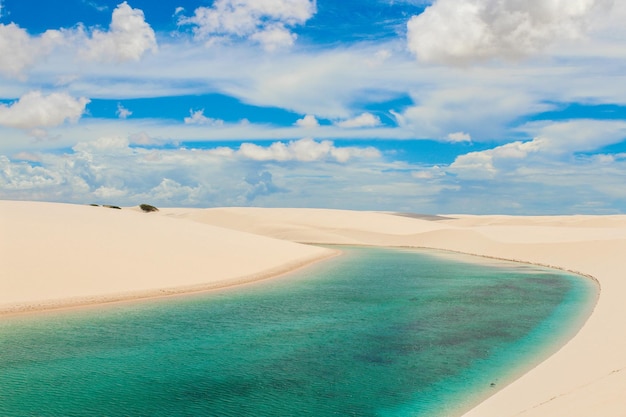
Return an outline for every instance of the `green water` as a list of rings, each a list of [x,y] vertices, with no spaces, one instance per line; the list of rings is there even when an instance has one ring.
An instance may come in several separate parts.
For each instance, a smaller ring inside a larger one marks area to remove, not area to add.
[[[366,248],[342,248],[347,254],[280,279],[231,290],[170,299],[24,317],[5,318],[0,321],[0,416],[447,416],[458,412],[459,404],[468,404],[500,386],[520,364],[532,365],[550,342],[565,338],[589,313],[596,291],[591,281],[557,271],[499,261],[485,266],[462,256],[441,256],[436,252]]]

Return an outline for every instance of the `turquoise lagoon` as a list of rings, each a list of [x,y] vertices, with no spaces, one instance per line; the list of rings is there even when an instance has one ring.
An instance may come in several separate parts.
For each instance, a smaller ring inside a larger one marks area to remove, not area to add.
[[[7,317],[0,320],[0,416],[451,416],[489,394],[544,358],[577,330],[590,313],[598,291],[592,281],[563,272],[527,265],[421,250],[343,247],[344,255],[281,278],[241,287],[197,295],[27,316]]]

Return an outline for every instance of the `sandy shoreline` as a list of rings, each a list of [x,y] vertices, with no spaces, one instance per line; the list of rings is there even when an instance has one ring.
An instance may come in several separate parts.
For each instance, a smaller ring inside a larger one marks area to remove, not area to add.
[[[60,204],[0,201],[0,254],[0,311],[66,300],[94,300],[124,294],[131,296],[164,290],[180,291],[201,286],[219,287],[270,275],[332,255],[332,251],[295,242],[389,246],[426,247],[550,266],[594,277],[601,287],[600,297],[593,313],[581,330],[553,356],[466,414],[471,417],[538,416],[626,416],[623,394],[626,390],[626,333],[622,319],[625,312],[626,280],[621,276],[626,263],[626,216],[482,216],[448,215],[440,217],[416,217],[386,213],[312,209],[268,209],[252,208],[196,209],[163,209],[157,213]]]
[[[8,303],[0,307],[0,318],[9,316],[29,314],[41,314],[51,311],[78,309],[101,306],[107,304],[114,304],[174,297],[227,289],[234,289],[244,286],[259,283],[266,280],[275,280],[318,262],[341,255],[340,251],[331,251],[321,255],[285,264],[275,268],[223,282],[201,284],[186,286],[177,286],[165,288],[146,289],[133,292],[120,292],[107,294],[69,298],[42,300],[31,302]]]
[[[42,203],[32,203],[0,201],[0,251],[2,258],[0,269],[0,314],[11,314],[92,304],[201,291],[237,285],[273,277],[334,255],[334,251],[211,226],[178,221],[154,214],[98,207]]]

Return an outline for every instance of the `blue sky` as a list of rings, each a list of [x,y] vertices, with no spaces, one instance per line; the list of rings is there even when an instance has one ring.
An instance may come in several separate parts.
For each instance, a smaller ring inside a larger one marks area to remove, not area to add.
[[[575,213],[605,214],[626,212],[626,26],[626,5],[614,0],[561,1],[469,0],[204,0],[130,1],[66,0],[62,9],[53,2],[34,0],[0,0],[0,198],[107,204],[210,207],[221,206],[314,207],[444,213],[563,214]]]

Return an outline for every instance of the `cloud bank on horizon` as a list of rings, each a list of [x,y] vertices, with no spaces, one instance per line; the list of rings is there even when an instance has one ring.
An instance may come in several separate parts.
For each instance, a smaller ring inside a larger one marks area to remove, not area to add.
[[[0,4],[0,198],[132,205],[144,202],[162,205],[215,206],[233,205],[300,206],[447,213],[617,213],[626,212],[626,74],[622,69],[626,61],[626,4],[611,0],[497,0],[457,0],[413,1],[365,0],[359,3],[318,0],[110,1],[69,0],[64,12],[41,0],[3,0]]]

